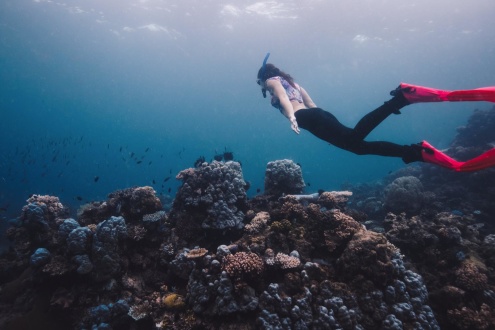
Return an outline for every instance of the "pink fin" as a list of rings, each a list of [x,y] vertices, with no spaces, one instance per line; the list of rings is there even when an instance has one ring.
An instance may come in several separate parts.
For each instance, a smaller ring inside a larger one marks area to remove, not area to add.
[[[466,101],[482,101],[495,102],[495,86],[486,87],[469,90],[461,90],[455,91],[443,90],[426,87],[404,83],[400,83],[400,88],[403,94],[410,103],[433,102],[438,102],[449,101],[453,102]]]
[[[462,162],[455,160],[432,146],[426,141],[422,141],[422,146],[433,151],[433,153],[424,150],[422,151],[423,161],[429,163],[435,164],[455,171],[462,172],[471,172],[480,170],[495,166],[495,148],[491,149],[479,156],[465,162]]]
[[[495,102],[495,86],[490,87],[486,87],[477,89],[469,90],[454,91],[448,94],[447,97],[448,101],[482,101]]]
[[[465,172],[476,171],[490,167],[495,166],[495,148],[489,150],[481,155],[477,157],[465,162],[460,166],[459,171]]]
[[[405,83],[401,83],[400,88],[403,94],[410,103],[429,102],[440,102],[447,101],[447,96],[451,91],[442,90],[426,87],[409,84]]]
[[[423,161],[429,163],[435,164],[455,171],[459,168],[462,163],[455,160],[444,153],[435,148],[426,141],[422,141],[422,146],[433,151],[433,153],[423,150],[422,153]]]

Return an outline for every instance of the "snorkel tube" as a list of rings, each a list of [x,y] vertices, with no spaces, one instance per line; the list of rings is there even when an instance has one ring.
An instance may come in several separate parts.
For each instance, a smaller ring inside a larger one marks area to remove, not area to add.
[[[260,75],[260,85],[262,82],[262,80],[264,76],[266,69],[266,64],[268,59],[270,55],[270,53],[268,52],[265,57],[263,61],[263,62]],[[262,93],[264,98],[266,98],[266,88],[262,87]]]

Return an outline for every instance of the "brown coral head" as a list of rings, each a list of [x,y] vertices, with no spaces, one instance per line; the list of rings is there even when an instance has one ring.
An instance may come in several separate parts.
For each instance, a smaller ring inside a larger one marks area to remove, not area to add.
[[[455,271],[456,279],[456,284],[461,288],[468,291],[480,291],[486,289],[488,285],[488,278],[484,273],[480,271],[481,269],[475,265],[475,263],[471,261],[466,261]]]
[[[181,295],[174,293],[172,293],[167,295],[162,299],[163,303],[167,309],[175,310],[179,310],[184,308],[185,306],[185,300]]]

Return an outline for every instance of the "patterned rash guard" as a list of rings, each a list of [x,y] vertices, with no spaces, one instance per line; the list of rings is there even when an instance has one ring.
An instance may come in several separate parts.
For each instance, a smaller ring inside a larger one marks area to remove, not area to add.
[[[296,83],[294,83],[296,87],[295,89],[287,80],[286,81],[283,77],[277,76],[269,78],[266,80],[279,80],[282,85],[283,86],[290,101],[296,101],[300,103],[303,103],[303,99],[300,90],[300,86]],[[280,110],[281,106],[280,105],[280,100],[272,94],[271,95],[271,105],[276,108]]]

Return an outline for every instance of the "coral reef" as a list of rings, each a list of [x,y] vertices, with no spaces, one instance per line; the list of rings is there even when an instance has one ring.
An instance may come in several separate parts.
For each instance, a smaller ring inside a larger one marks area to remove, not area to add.
[[[0,329],[40,328],[61,329],[409,329],[495,329],[495,227],[492,221],[495,215],[495,169],[468,174],[449,173],[426,164],[417,164],[391,174],[379,182],[343,187],[343,191],[301,195],[304,185],[300,167],[289,160],[274,161],[267,166],[265,194],[248,199],[240,164],[232,161],[199,162],[197,167],[181,171],[176,177],[183,182],[169,211],[165,211],[151,187],[136,187],[112,192],[105,201],[98,201],[83,205],[73,219],[57,197],[32,195],[6,233],[12,245],[0,258]],[[495,130],[486,126],[494,122],[495,112],[477,111],[455,139],[449,151],[458,156],[470,155],[495,140]],[[482,126],[479,134],[475,134],[478,125]]]

